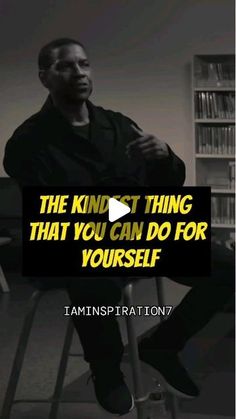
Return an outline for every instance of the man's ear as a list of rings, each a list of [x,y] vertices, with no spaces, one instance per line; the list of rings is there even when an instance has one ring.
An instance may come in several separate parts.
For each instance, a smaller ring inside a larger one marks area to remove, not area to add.
[[[39,70],[39,74],[38,72],[39,78],[44,87],[46,87],[48,90],[48,81],[47,74],[45,70]]]

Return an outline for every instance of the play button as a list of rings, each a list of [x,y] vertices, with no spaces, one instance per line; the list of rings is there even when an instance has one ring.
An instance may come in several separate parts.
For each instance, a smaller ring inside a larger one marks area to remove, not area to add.
[[[130,206],[125,205],[114,198],[110,198],[109,201],[108,217],[110,222],[116,221],[118,219],[129,213],[132,210],[128,207]]]

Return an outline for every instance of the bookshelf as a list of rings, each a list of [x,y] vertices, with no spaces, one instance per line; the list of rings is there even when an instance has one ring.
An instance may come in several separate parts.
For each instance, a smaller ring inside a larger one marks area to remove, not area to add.
[[[194,170],[195,184],[198,186],[211,186],[212,231],[219,240],[223,240],[234,239],[235,221],[235,56],[229,54],[215,55],[197,55],[193,56],[192,75],[193,124],[194,148]]]

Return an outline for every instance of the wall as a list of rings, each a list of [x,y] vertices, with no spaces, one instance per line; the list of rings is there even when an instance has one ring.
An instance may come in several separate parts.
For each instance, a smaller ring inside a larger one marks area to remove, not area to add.
[[[36,60],[38,49],[45,43],[54,38],[64,36],[75,37],[88,46],[95,75],[95,89],[92,101],[105,107],[121,111],[136,120],[143,129],[154,134],[167,141],[184,160],[187,166],[187,185],[193,181],[192,165],[193,161],[191,118],[191,95],[190,66],[193,54],[202,53],[232,53],[234,49],[234,0],[87,0],[44,0],[40,2],[25,0],[2,0],[0,21],[1,69],[0,87],[1,95],[0,152],[0,162],[2,161],[5,143],[15,128],[27,117],[38,110],[47,93],[38,82]],[[0,163],[0,176],[6,175]]]

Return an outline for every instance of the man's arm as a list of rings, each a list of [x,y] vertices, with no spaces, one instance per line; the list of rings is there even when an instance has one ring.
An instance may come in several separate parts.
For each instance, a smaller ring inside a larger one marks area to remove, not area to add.
[[[168,157],[161,159],[153,160],[149,162],[146,162],[146,170],[149,186],[183,186],[185,179],[185,165],[183,161],[173,152],[169,146],[168,147],[169,153]]]

